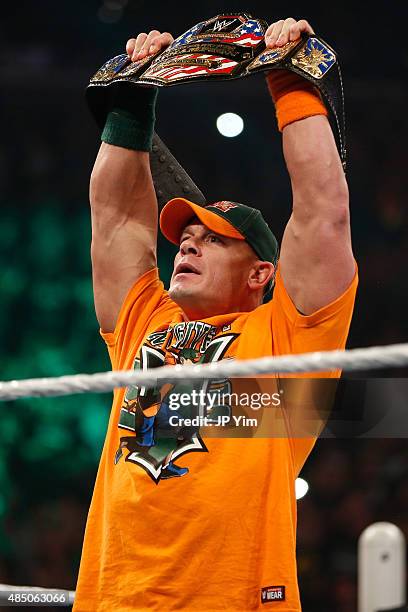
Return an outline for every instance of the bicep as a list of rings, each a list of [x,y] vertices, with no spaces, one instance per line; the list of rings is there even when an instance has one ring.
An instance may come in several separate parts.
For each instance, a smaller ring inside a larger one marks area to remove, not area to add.
[[[142,227],[138,224],[128,222],[123,228],[118,229],[111,235],[97,235],[93,237],[91,249],[94,299],[97,318],[101,328],[105,332],[113,331],[122,304],[129,290],[141,275],[156,266],[156,251],[157,231]]]
[[[355,274],[355,262],[352,250],[350,228],[347,210],[344,214],[335,221],[316,218],[299,222],[293,213],[286,227],[282,242],[280,261],[280,270],[285,287],[289,295],[299,312],[308,315],[325,306],[340,296],[349,286]]]

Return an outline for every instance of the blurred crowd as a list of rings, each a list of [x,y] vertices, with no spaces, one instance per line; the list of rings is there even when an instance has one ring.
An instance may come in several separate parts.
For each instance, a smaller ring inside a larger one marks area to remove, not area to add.
[[[350,612],[356,610],[357,594],[357,541],[363,530],[374,522],[383,521],[395,523],[408,537],[408,518],[406,510],[408,506],[408,459],[405,440],[386,439],[380,440],[358,440],[320,440],[301,474],[310,484],[310,492],[298,502],[298,567],[301,593],[305,612],[324,612],[329,609],[335,612]]]

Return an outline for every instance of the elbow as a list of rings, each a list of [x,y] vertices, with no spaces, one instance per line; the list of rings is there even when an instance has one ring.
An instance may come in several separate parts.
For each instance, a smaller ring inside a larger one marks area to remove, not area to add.
[[[341,180],[337,182],[335,186],[328,193],[329,198],[325,200],[328,202],[327,210],[328,220],[341,229],[350,224],[349,193],[347,183],[343,175]]]
[[[329,248],[334,244],[351,244],[350,218],[348,209],[344,208],[337,210],[335,215],[316,217],[303,226],[303,231],[313,238],[320,246],[323,252],[329,252]]]
[[[342,231],[350,226],[350,218],[349,201],[347,196],[347,199],[339,200],[333,210],[331,220],[335,228],[338,228]]]
[[[293,212],[296,217],[306,223],[318,220],[332,225],[336,227],[342,228],[350,223],[349,198],[349,190],[344,175],[333,179],[322,178],[315,181],[310,181],[302,187],[293,190]]]
[[[93,172],[91,174],[89,185],[89,200],[92,208],[105,207],[107,204],[108,199],[109,201],[111,186],[107,182],[103,174],[99,170],[94,168]]]
[[[326,189],[316,194],[316,204],[320,217],[332,223],[334,227],[343,228],[350,223],[349,198],[349,193],[347,184],[344,176],[341,181],[337,181],[333,184],[326,186]]]
[[[104,196],[104,190],[102,185],[102,181],[99,173],[94,170],[91,174],[89,185],[89,200],[92,208],[98,207],[98,204],[102,206],[104,205],[104,201],[106,197],[106,191]]]

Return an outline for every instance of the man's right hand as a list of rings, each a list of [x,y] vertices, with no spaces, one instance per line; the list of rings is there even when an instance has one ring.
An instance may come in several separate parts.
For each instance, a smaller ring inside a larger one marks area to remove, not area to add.
[[[157,30],[151,30],[149,34],[143,33],[138,34],[137,38],[132,38],[127,41],[126,48],[126,52],[133,63],[146,57],[151,56],[168,47],[174,40],[173,36],[167,32],[162,33]]]

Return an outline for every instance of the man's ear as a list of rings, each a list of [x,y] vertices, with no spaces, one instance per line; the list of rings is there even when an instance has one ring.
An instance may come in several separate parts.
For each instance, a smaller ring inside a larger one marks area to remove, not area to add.
[[[248,279],[248,285],[251,290],[256,290],[263,289],[269,282],[273,278],[275,271],[275,266],[271,262],[258,260],[251,269]]]

